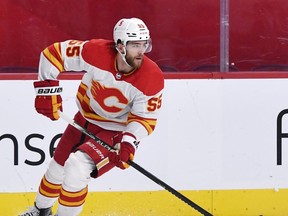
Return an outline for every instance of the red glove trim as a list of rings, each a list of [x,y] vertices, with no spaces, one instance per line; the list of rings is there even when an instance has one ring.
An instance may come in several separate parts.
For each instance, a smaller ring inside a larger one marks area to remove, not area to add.
[[[132,147],[133,145],[134,151],[138,148],[138,146],[139,143],[136,138],[133,134],[128,132],[124,132],[123,134],[122,141],[120,142],[125,142],[130,144]]]
[[[62,112],[62,99],[60,94],[62,91],[62,87],[59,87],[59,81],[57,80],[46,80],[42,81],[36,81],[33,83],[35,88],[36,92],[35,104],[34,105],[37,112],[51,119],[52,120],[56,120],[60,118],[60,117],[58,113],[59,108]]]

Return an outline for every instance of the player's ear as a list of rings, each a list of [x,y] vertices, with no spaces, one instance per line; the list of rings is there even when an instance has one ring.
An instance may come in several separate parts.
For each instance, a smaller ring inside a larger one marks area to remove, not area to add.
[[[123,54],[125,54],[124,46],[125,47],[122,43],[121,43],[119,43],[116,45],[118,50]]]

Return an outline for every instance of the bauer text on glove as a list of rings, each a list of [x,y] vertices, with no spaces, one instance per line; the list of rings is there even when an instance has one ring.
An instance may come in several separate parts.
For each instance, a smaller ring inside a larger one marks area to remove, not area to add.
[[[42,81],[36,81],[34,82],[34,86],[36,93],[35,103],[34,105],[37,112],[44,115],[52,120],[56,120],[59,119],[58,110],[60,109],[62,112],[62,99],[60,94],[62,91],[62,87],[59,87],[59,81],[57,80],[46,80]]]

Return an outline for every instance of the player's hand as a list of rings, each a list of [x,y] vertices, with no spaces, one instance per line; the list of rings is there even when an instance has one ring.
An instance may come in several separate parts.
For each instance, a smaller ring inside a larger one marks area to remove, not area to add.
[[[62,87],[59,87],[59,81],[57,80],[46,80],[42,81],[36,81],[34,82],[34,86],[36,93],[35,103],[34,105],[37,112],[44,115],[52,120],[58,120],[60,117],[58,113],[59,108],[62,112],[62,99],[60,94],[62,91]]]
[[[122,141],[114,146],[115,150],[110,152],[109,153],[108,155],[110,162],[114,163],[115,165],[116,166],[122,169],[125,169],[129,167],[130,165],[127,163],[129,159],[130,160],[133,161],[136,148],[138,143],[133,135],[128,133],[124,133],[122,140]]]

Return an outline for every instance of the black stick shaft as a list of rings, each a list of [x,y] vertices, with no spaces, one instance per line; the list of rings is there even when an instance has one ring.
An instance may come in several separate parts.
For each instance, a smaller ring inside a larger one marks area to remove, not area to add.
[[[158,178],[146,170],[136,163],[130,160],[129,159],[128,164],[141,173],[159,185],[163,188],[168,191],[187,204],[205,216],[213,216],[213,215],[195,203],[179,192]],[[110,151],[113,150],[113,147],[106,143],[89,131],[78,124],[73,120],[68,117],[63,113],[60,111],[58,111],[61,118],[63,119],[71,125],[83,133],[96,141],[96,142]]]
[[[132,161],[128,161],[129,166],[130,165],[144,175],[149,178],[156,183],[166,190],[168,191],[187,204],[204,215],[207,216],[213,216],[212,214],[208,212],[204,209],[195,203],[179,192],[161,180],[143,168],[136,163]]]

